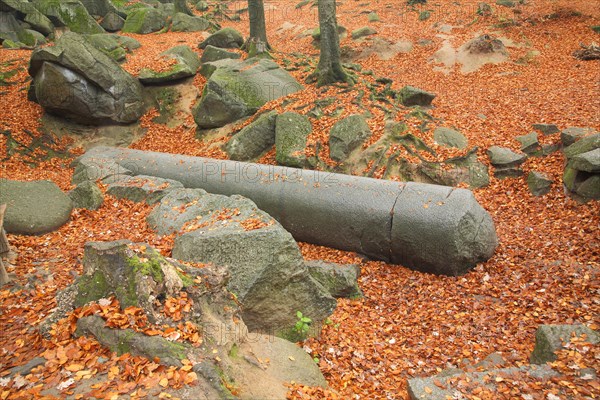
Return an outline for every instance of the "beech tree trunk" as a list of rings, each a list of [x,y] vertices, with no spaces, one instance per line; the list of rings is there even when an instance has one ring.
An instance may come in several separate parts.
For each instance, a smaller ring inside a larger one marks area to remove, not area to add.
[[[308,83],[317,82],[317,86],[322,86],[337,82],[352,82],[351,78],[346,72],[341,64],[340,49],[340,45],[336,13],[336,5],[335,0],[318,0],[318,13],[320,29],[320,58],[316,71],[307,78]]]
[[[250,22],[250,34],[243,48],[248,52],[250,57],[251,57],[267,53],[271,48],[267,40],[264,4],[263,0],[248,0],[248,9]]]
[[[2,286],[10,281],[10,279],[5,268],[3,259],[8,256],[10,249],[7,237],[5,232],[3,228],[3,224],[4,216],[6,208],[6,204],[1,204],[0,207],[0,286]]]

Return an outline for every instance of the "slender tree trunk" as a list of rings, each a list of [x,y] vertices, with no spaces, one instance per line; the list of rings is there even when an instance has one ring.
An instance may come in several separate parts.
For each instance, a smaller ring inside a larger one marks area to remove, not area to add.
[[[10,249],[7,237],[5,232],[3,228],[3,224],[4,216],[6,208],[6,204],[1,204],[0,207],[0,286],[2,286],[10,281],[10,279],[5,268],[3,258],[8,255]]]
[[[351,78],[346,72],[341,64],[340,49],[340,45],[337,22],[335,0],[318,0],[318,13],[320,29],[320,59],[316,71],[307,78],[307,82],[317,82],[317,86],[327,85],[336,82],[352,82]]]
[[[192,16],[194,15],[192,11],[190,9],[187,4],[187,0],[175,0],[174,5],[174,9],[176,13],[183,13]]]
[[[267,40],[264,4],[263,0],[248,0],[248,9],[250,22],[250,34],[243,48],[248,52],[250,57],[251,57],[267,53],[271,48]]]

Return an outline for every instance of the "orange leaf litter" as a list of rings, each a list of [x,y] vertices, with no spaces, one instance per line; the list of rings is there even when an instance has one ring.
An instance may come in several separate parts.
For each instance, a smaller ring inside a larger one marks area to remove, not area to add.
[[[501,243],[494,257],[463,277],[441,277],[411,271],[402,267],[363,259],[360,255],[300,242],[304,258],[361,264],[360,284],[365,296],[362,300],[339,300],[337,308],[318,338],[305,342],[330,384],[329,390],[290,384],[289,398],[374,399],[407,399],[406,380],[411,377],[431,375],[464,359],[476,360],[499,351],[514,365],[526,364],[534,342],[533,332],[542,323],[581,323],[599,329],[600,207],[598,201],[581,205],[565,196],[562,187],[563,155],[559,152],[544,158],[529,158],[523,166],[526,174],[533,169],[548,174],[555,182],[547,196],[532,197],[523,178],[499,180],[492,177],[490,186],[474,191],[478,201],[492,214]],[[430,114],[464,133],[486,163],[485,150],[493,144],[518,149],[514,136],[530,132],[532,123],[553,123],[563,129],[569,126],[590,126],[600,131],[600,67],[598,61],[580,62],[570,55],[582,43],[599,39],[589,27],[600,24],[598,7],[591,1],[539,0],[513,9],[492,5],[503,20],[516,23],[503,28],[491,28],[500,17],[474,17],[478,1],[431,0],[423,9],[432,9],[431,18],[424,21],[402,1],[376,0],[368,2],[342,2],[338,8],[338,21],[350,31],[369,24],[379,32],[376,37],[414,42],[413,51],[384,61],[373,55],[357,62],[377,75],[394,79],[393,89],[409,84],[438,94]],[[105,372],[108,378],[89,393],[89,397],[108,398],[127,393],[133,398],[155,398],[158,389],[188,385],[196,379],[187,364],[179,369],[167,368],[140,357],[112,355],[91,338],[71,338],[73,318],[88,312],[109,313],[114,325],[144,322],[135,310],[120,310],[113,299],[108,306],[90,305],[57,325],[53,341],[42,339],[36,328],[56,304],[54,296],[80,273],[83,247],[86,242],[125,239],[147,243],[169,256],[174,238],[155,236],[144,221],[152,207],[107,196],[99,211],[75,210],[70,222],[55,232],[35,237],[9,235],[10,242],[18,249],[19,258],[14,271],[21,288],[0,291],[0,380],[11,368],[43,355],[48,361],[21,381],[0,386],[0,399],[39,399],[42,389],[57,386],[69,373],[76,381]],[[435,25],[453,25],[450,41],[456,47],[481,32],[496,32],[514,42],[532,45],[510,49],[512,62],[534,48],[541,53],[529,63],[488,65],[470,74],[436,72],[431,57],[444,41]],[[267,27],[276,62],[305,55],[319,57],[310,37],[297,34],[317,26],[316,7],[295,8],[297,1],[267,2]],[[511,399],[526,394],[545,399],[548,393],[568,393],[572,396],[600,396],[598,383],[569,374],[575,363],[600,370],[597,346],[587,352],[575,341],[575,349],[561,352],[555,366],[567,374],[566,380],[540,385],[534,382],[502,382],[504,391],[492,395],[479,388],[475,394],[480,398]],[[24,69],[10,80],[16,84],[0,88],[0,130],[9,129],[17,140],[26,144],[32,140],[23,130],[39,135],[40,106],[26,100],[28,50],[0,50],[0,63],[11,61]],[[193,119],[188,114],[180,126],[172,128],[151,121],[159,113],[151,109],[140,121],[147,132],[132,148],[226,159],[218,141],[196,139]],[[363,111],[353,101],[364,82],[348,93],[336,86],[320,89],[308,86],[301,92],[288,96],[289,106],[279,99],[262,108],[284,111],[330,96],[338,96],[328,111],[343,107],[341,116],[314,119],[309,144],[322,143],[320,158],[333,165],[328,156],[327,130],[343,116]],[[132,35],[143,47],[128,56],[124,68],[134,75],[146,66],[161,71],[171,65],[158,55],[174,45],[187,44],[200,54],[197,45],[204,37],[196,33]],[[50,179],[64,190],[72,189],[70,159],[52,158],[33,167],[20,154],[1,162],[0,177],[25,180]],[[415,121],[408,120],[409,129],[444,157],[460,155],[458,151],[440,148],[433,142],[432,131],[420,132]],[[383,131],[383,111],[365,100],[374,118],[368,120],[374,134],[367,146],[375,142]],[[190,305],[183,296],[166,300],[164,311],[179,319]],[[203,340],[191,327],[181,326],[176,331],[195,342]],[[247,13],[239,22],[222,22],[248,35]],[[340,44],[358,51],[373,40],[358,43],[346,37]],[[145,327],[148,334],[173,335],[160,327]],[[381,21],[368,23],[366,11],[377,11]],[[243,223],[245,230],[260,227],[259,222],[251,219]],[[302,82],[310,71],[299,70],[290,72]],[[199,92],[206,81],[199,74],[193,81]],[[268,152],[260,162],[274,163],[274,151]],[[6,137],[0,135],[0,154],[6,154]],[[232,11],[246,7],[246,2],[229,3]],[[418,39],[432,40],[432,45],[417,46]],[[284,29],[284,21],[295,25],[297,29]],[[58,148],[67,146],[70,139],[61,139]],[[75,157],[83,149],[70,149]],[[360,75],[368,83],[375,79]]]

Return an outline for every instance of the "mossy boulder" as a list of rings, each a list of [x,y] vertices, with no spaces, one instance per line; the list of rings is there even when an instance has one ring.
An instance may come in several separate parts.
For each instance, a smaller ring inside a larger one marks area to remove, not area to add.
[[[342,161],[346,159],[352,151],[362,144],[372,133],[365,119],[362,115],[355,114],[347,117],[336,123],[330,130],[329,137],[330,158],[336,161]]]
[[[54,26],[50,19],[41,13],[32,3],[22,0],[1,0],[0,4],[2,11],[5,11],[15,13],[22,18],[23,22],[30,25],[28,26],[44,35],[48,35],[53,32]]]
[[[47,112],[80,121],[87,124],[108,122],[129,123],[136,121],[143,113],[145,108],[142,97],[142,87],[138,80],[121,68],[117,62],[91,44],[91,42],[82,36],[71,32],[66,32],[56,41],[54,46],[39,48],[32,53],[28,72],[33,78],[33,86],[36,100]]]
[[[126,49],[122,47],[120,43],[115,36],[118,35],[102,34],[97,34],[93,35],[89,35],[87,38],[92,45],[115,61],[120,62],[125,60],[127,54]]]
[[[177,233],[172,256],[179,260],[226,266],[231,276],[227,286],[236,296],[242,307],[243,320],[251,331],[268,332],[281,336],[294,327],[296,311],[300,311],[319,325],[334,309],[335,301],[322,286],[310,276],[294,239],[279,223],[248,199],[235,195],[230,197],[189,189],[181,189],[169,193],[148,217],[149,225],[160,234]],[[249,174],[246,179],[253,179]]]
[[[160,54],[165,58],[175,60],[175,64],[165,71],[155,71],[149,68],[143,68],[138,75],[138,79],[144,84],[160,84],[175,81],[193,76],[196,74],[200,66],[200,61],[196,53],[187,45],[181,45],[172,48]]]
[[[192,111],[195,120],[199,128],[203,129],[220,127],[246,116],[252,115],[261,107],[268,102],[301,90],[302,86],[286,71],[270,60],[260,59],[248,59],[244,61],[227,59],[212,63],[215,67],[206,84],[201,98]]]
[[[241,48],[244,43],[243,36],[239,32],[232,28],[227,27],[220,30],[214,33],[207,38],[199,44],[199,48],[202,49],[206,48],[209,45],[220,48]]]
[[[377,34],[377,30],[374,29],[370,27],[362,27],[352,31],[351,35],[352,39],[357,39],[372,35]]]
[[[104,16],[101,21],[100,24],[106,31],[111,32],[115,32],[120,30],[124,28],[125,21],[120,15],[115,12],[111,11]]]
[[[113,13],[118,15],[118,11],[114,4],[109,0],[79,0],[86,9],[90,15],[98,17],[105,17],[108,13]]]
[[[195,32],[206,31],[211,28],[211,23],[206,19],[202,17],[192,16],[182,13],[176,13],[173,17],[172,21],[171,30],[175,32]]]
[[[399,93],[401,103],[405,106],[409,107],[414,106],[419,106],[426,107],[431,106],[432,101],[436,97],[435,94],[426,91],[412,86],[407,85],[402,88]]]
[[[157,9],[150,7],[141,7],[131,11],[127,16],[122,31],[131,33],[146,34],[156,32],[165,28],[168,15]]]
[[[187,359],[188,355],[191,351],[192,347],[188,344],[170,341],[162,336],[148,336],[143,333],[130,329],[114,329],[106,327],[106,321],[99,316],[94,315],[81,318],[77,321],[77,329],[75,333],[75,337],[84,336],[93,336],[101,343],[119,356],[128,353],[137,356],[141,356],[151,360],[158,359],[158,363],[168,366],[175,366],[179,367],[183,366],[182,360]]]
[[[237,59],[241,58],[241,54],[209,45],[204,48],[204,50],[200,59],[201,63],[212,62],[225,59]]]
[[[442,127],[437,127],[434,132],[434,139],[436,143],[443,146],[453,148],[463,149],[467,148],[468,144],[468,140],[463,134],[456,130],[450,128]]]
[[[307,145],[307,139],[312,131],[312,124],[307,116],[292,112],[287,112],[277,116],[275,132],[276,161],[281,165],[299,168],[303,168],[306,161],[305,149]]]
[[[33,0],[34,6],[52,22],[54,26],[61,27],[67,27],[73,32],[87,34],[103,33],[105,31],[88,12],[87,10],[79,0]]]
[[[245,127],[233,136],[226,145],[226,150],[231,160],[244,161],[254,159],[272,147],[275,143],[276,132],[275,132],[277,113],[276,111],[272,111],[258,117],[255,121]]]
[[[359,287],[357,282],[360,275],[360,267],[355,264],[343,264],[331,263],[320,261],[307,261],[306,265],[311,276],[325,287],[332,296],[336,298],[346,298],[355,299],[363,296],[362,292]]]
[[[97,210],[103,204],[104,198],[103,193],[96,184],[90,181],[84,181],[68,193],[73,203],[74,208],[83,208],[91,210]]]
[[[535,196],[541,196],[549,192],[551,188],[553,181],[546,174],[535,171],[531,171],[527,177],[527,184],[530,192]]]

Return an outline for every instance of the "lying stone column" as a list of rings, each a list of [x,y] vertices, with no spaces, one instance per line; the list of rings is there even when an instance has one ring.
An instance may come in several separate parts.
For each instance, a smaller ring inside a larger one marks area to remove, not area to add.
[[[100,171],[103,164],[113,162],[135,175],[149,175],[178,181],[188,188],[200,188],[212,193],[228,195],[237,194],[250,198],[262,209],[279,221],[297,240],[360,253],[376,259],[399,264],[421,271],[449,275],[459,275],[492,256],[498,243],[492,218],[478,203],[470,190],[411,182],[407,183],[284,167],[108,147],[96,147],[80,157],[76,163],[87,165],[89,178],[94,178],[93,165]]]

